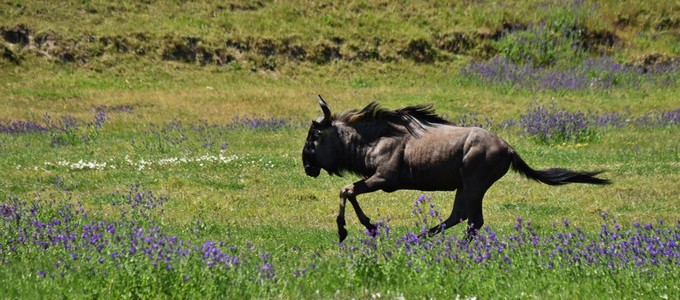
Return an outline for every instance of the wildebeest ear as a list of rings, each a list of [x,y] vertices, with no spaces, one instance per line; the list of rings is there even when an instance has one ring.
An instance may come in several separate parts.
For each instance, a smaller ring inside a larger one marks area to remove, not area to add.
[[[327,104],[319,94],[318,97],[318,101],[324,114],[324,121],[326,122],[330,122],[331,118],[331,114],[329,106]]]

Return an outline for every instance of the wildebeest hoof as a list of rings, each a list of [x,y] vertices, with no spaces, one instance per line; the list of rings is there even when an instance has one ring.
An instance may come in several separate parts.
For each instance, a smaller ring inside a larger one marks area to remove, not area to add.
[[[372,237],[376,237],[379,233],[379,229],[373,224],[368,225],[370,226],[366,226],[367,230],[367,234]]]
[[[342,243],[346,238],[348,234],[347,230],[344,228],[339,228],[338,231],[339,239],[339,243]]]
[[[429,230],[418,235],[418,238],[421,240],[431,238],[443,232],[443,231],[440,227],[436,227]]]
[[[471,242],[477,237],[478,233],[478,229],[474,228],[470,228],[467,233],[465,239],[467,242]]]

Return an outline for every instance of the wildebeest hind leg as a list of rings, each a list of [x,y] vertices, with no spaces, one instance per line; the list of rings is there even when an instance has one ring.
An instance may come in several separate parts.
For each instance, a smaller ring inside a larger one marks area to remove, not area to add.
[[[456,194],[455,198],[452,212],[450,216],[440,224],[429,229],[428,236],[433,236],[442,232],[447,229],[452,227],[461,222],[467,219],[467,215],[465,210],[466,206],[465,192],[461,189],[459,189]]]
[[[482,207],[482,200],[486,191],[481,192],[473,193],[467,200],[468,224],[468,230],[467,235],[468,239],[469,239],[475,236],[480,228],[483,226],[484,222]]]
[[[500,161],[494,165],[497,167],[489,170],[491,171],[485,176],[477,176],[473,175],[468,178],[476,178],[479,180],[464,182],[465,189],[467,192],[465,196],[465,208],[468,219],[468,239],[469,239],[477,235],[478,231],[484,225],[483,208],[482,202],[486,192],[491,186],[507,172],[510,162]]]

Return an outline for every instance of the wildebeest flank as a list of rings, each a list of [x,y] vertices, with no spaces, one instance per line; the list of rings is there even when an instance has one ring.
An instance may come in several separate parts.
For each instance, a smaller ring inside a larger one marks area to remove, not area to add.
[[[609,180],[594,177],[601,172],[580,172],[559,168],[540,170],[532,169],[504,140],[482,128],[454,126],[436,115],[431,105],[411,106],[396,110],[384,109],[374,102],[359,110],[352,110],[333,116],[327,103],[319,95],[318,100],[324,115],[312,122],[302,153],[302,159],[307,176],[318,177],[322,168],[332,175],[342,175],[345,171],[356,174],[364,178],[341,189],[337,223],[340,243],[347,237],[344,218],[346,201],[350,201],[361,223],[372,233],[376,228],[357,203],[356,196],[378,190],[392,192],[401,189],[409,189],[427,191],[457,191],[451,215],[440,224],[431,228],[428,234],[434,235],[467,219],[470,226],[469,235],[474,235],[483,224],[482,200],[486,191],[511,168],[528,178],[552,185],[572,183],[609,184]]]

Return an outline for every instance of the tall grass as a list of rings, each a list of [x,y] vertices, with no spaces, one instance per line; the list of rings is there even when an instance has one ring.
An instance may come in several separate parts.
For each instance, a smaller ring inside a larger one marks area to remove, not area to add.
[[[667,297],[678,292],[675,282],[680,264],[680,248],[677,243],[680,232],[680,224],[656,220],[651,223],[622,224],[605,212],[602,216],[603,222],[600,232],[588,232],[565,219],[548,230],[536,231],[530,221],[518,217],[513,230],[498,232],[487,226],[473,240],[459,239],[465,234],[455,230],[428,240],[417,236],[442,218],[428,197],[420,196],[413,204],[414,231],[390,227],[389,218],[379,223],[378,232],[351,239],[337,249],[323,251],[321,245],[310,255],[294,244],[290,249],[267,249],[248,240],[210,240],[203,237],[200,219],[187,228],[164,225],[164,204],[172,200],[132,185],[127,193],[116,195],[112,204],[116,217],[112,219],[97,213],[89,214],[80,202],[75,204],[67,198],[39,198],[28,202],[14,197],[2,203],[3,230],[0,241],[0,258],[4,267],[16,276],[3,276],[3,296],[38,296],[46,293],[65,296],[118,298],[123,297],[308,297],[316,294],[322,297],[412,296],[426,294],[445,297],[455,294],[467,297],[543,296],[556,295],[575,297],[587,296],[581,288],[564,291],[570,285],[595,280],[608,283],[589,286],[588,294],[622,297],[648,296]]]

